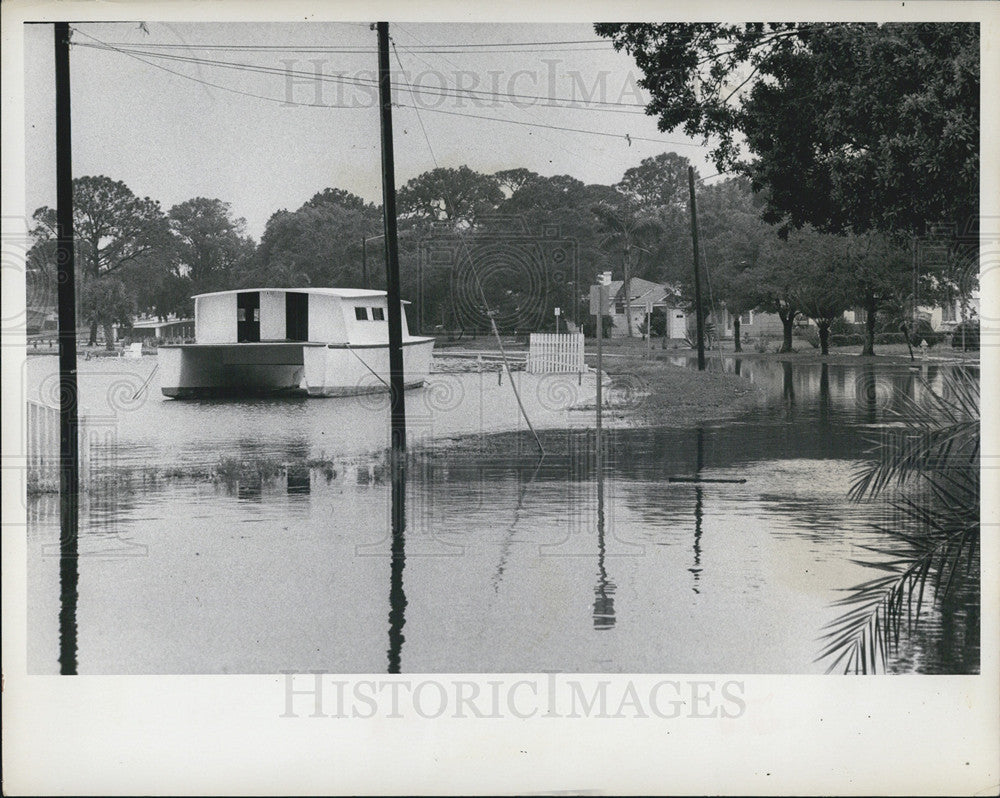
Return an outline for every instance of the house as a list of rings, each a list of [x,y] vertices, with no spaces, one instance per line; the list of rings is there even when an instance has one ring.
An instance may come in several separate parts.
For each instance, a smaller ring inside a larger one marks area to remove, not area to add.
[[[687,323],[687,313],[682,306],[678,290],[673,286],[655,283],[641,278],[631,278],[628,299],[624,292],[624,281],[611,279],[611,272],[605,272],[598,276],[599,284],[608,286],[605,312],[612,322],[610,337],[615,338],[626,337],[628,333],[626,303],[631,314],[631,331],[633,336],[642,337],[648,313],[660,310],[667,316],[667,338],[685,338]]]
[[[754,310],[750,310],[740,314],[740,335],[742,339],[751,339],[781,337],[783,333],[783,327],[780,317],[775,313],[771,313]],[[713,310],[710,317],[718,336],[724,340],[732,340],[735,335],[734,315],[723,304],[718,310]]]
[[[978,290],[974,290],[963,302],[959,297],[940,305],[929,306],[925,305],[918,306],[916,314],[919,320],[927,321],[935,332],[949,332],[962,321],[979,318],[980,314],[980,294]],[[848,323],[861,324],[865,323],[867,313],[861,308],[855,308],[844,312],[844,318]]]
[[[149,340],[156,340],[161,341],[177,339],[189,339],[195,336],[195,321],[191,318],[184,318],[168,317],[167,319],[151,318],[141,318],[132,323],[131,329],[117,329],[118,339],[127,338],[134,341]]]

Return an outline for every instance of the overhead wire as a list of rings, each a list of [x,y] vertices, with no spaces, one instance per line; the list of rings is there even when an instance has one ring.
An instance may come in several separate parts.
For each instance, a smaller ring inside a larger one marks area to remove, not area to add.
[[[575,98],[556,97],[508,92],[498,92],[458,86],[454,89],[445,87],[427,87],[403,81],[395,81],[391,84],[395,88],[404,88],[417,93],[450,98],[465,94],[473,102],[484,100],[479,95],[492,98],[502,98],[512,104],[521,101],[536,107],[550,107],[576,110],[581,109],[645,115],[645,105],[602,100],[579,100]],[[306,71],[275,67],[144,51],[136,49],[126,50],[100,45],[76,44],[80,47],[117,52],[134,57],[141,56],[248,72],[306,79],[371,88],[377,88],[377,81],[373,78],[349,77],[345,75]]]
[[[286,76],[290,74],[307,76],[311,78],[374,88],[377,83],[364,80],[296,71],[283,70],[273,67],[257,67],[219,61],[178,56],[164,56],[153,53],[141,53],[112,47],[78,28],[72,29],[99,43],[95,46],[78,42],[75,46],[116,52],[172,74],[209,86],[241,95],[287,105],[311,107],[336,108],[359,107],[355,105],[301,102],[248,92],[192,76],[150,61],[146,57],[165,57],[171,60],[229,68],[238,71],[259,72]],[[500,117],[454,111],[424,106],[422,110],[449,115],[559,131],[653,143],[678,146],[707,146],[693,142],[682,142],[623,134],[516,120]],[[408,89],[413,97],[413,92],[423,92],[422,88],[405,82],[401,84],[397,82],[394,86]],[[396,103],[401,107],[409,107],[420,110],[414,98],[414,104]],[[535,95],[507,95],[512,96],[541,98]],[[580,106],[553,106],[574,108]]]

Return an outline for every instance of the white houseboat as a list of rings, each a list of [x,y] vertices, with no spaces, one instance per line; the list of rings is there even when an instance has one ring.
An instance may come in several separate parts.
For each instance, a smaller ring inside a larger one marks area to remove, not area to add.
[[[167,397],[186,398],[264,394],[307,394],[311,396],[346,396],[388,390],[389,372],[387,292],[361,289],[312,288],[291,289],[263,288],[223,291],[195,296],[195,343],[159,346],[158,355],[162,391]],[[421,386],[430,370],[434,339],[409,335],[405,312],[402,319],[404,366],[404,383],[407,388]]]

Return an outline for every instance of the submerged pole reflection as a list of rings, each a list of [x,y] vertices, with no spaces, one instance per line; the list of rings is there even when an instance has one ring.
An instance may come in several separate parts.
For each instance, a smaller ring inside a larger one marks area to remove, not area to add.
[[[605,630],[612,628],[615,624],[614,594],[616,589],[615,583],[609,579],[605,564],[606,547],[605,534],[604,479],[601,452],[601,433],[598,429],[597,458],[597,522],[598,544],[598,580],[594,590],[595,596],[593,608],[593,619],[594,629]]]
[[[402,630],[405,624],[405,610],[407,603],[403,585],[403,572],[405,564],[405,518],[406,454],[392,449],[391,454],[391,559],[390,569],[388,674],[399,674],[401,670],[401,653],[405,637]]]
[[[701,486],[695,485],[695,508],[694,512],[695,524],[693,547],[693,566],[687,570],[693,575],[692,591],[696,594],[700,593],[699,582],[702,569],[700,562],[701,552],[702,523],[703,513],[703,492]],[[695,477],[700,478],[704,463],[704,427],[698,427],[696,433],[696,464]]]

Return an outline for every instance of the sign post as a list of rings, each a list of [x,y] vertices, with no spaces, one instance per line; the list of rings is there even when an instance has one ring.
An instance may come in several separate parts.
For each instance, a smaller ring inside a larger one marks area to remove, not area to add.
[[[559,332],[559,318],[561,314],[561,309],[558,307],[554,307],[554,314],[556,318],[556,334],[560,333]]]
[[[602,397],[602,350],[603,328],[603,312],[605,305],[605,299],[607,295],[606,286],[602,285],[591,286],[590,293],[590,306],[591,314],[596,316],[596,336],[597,344],[596,355],[597,359],[596,366],[596,418],[597,440],[597,457],[598,469],[600,469],[601,457]]]

